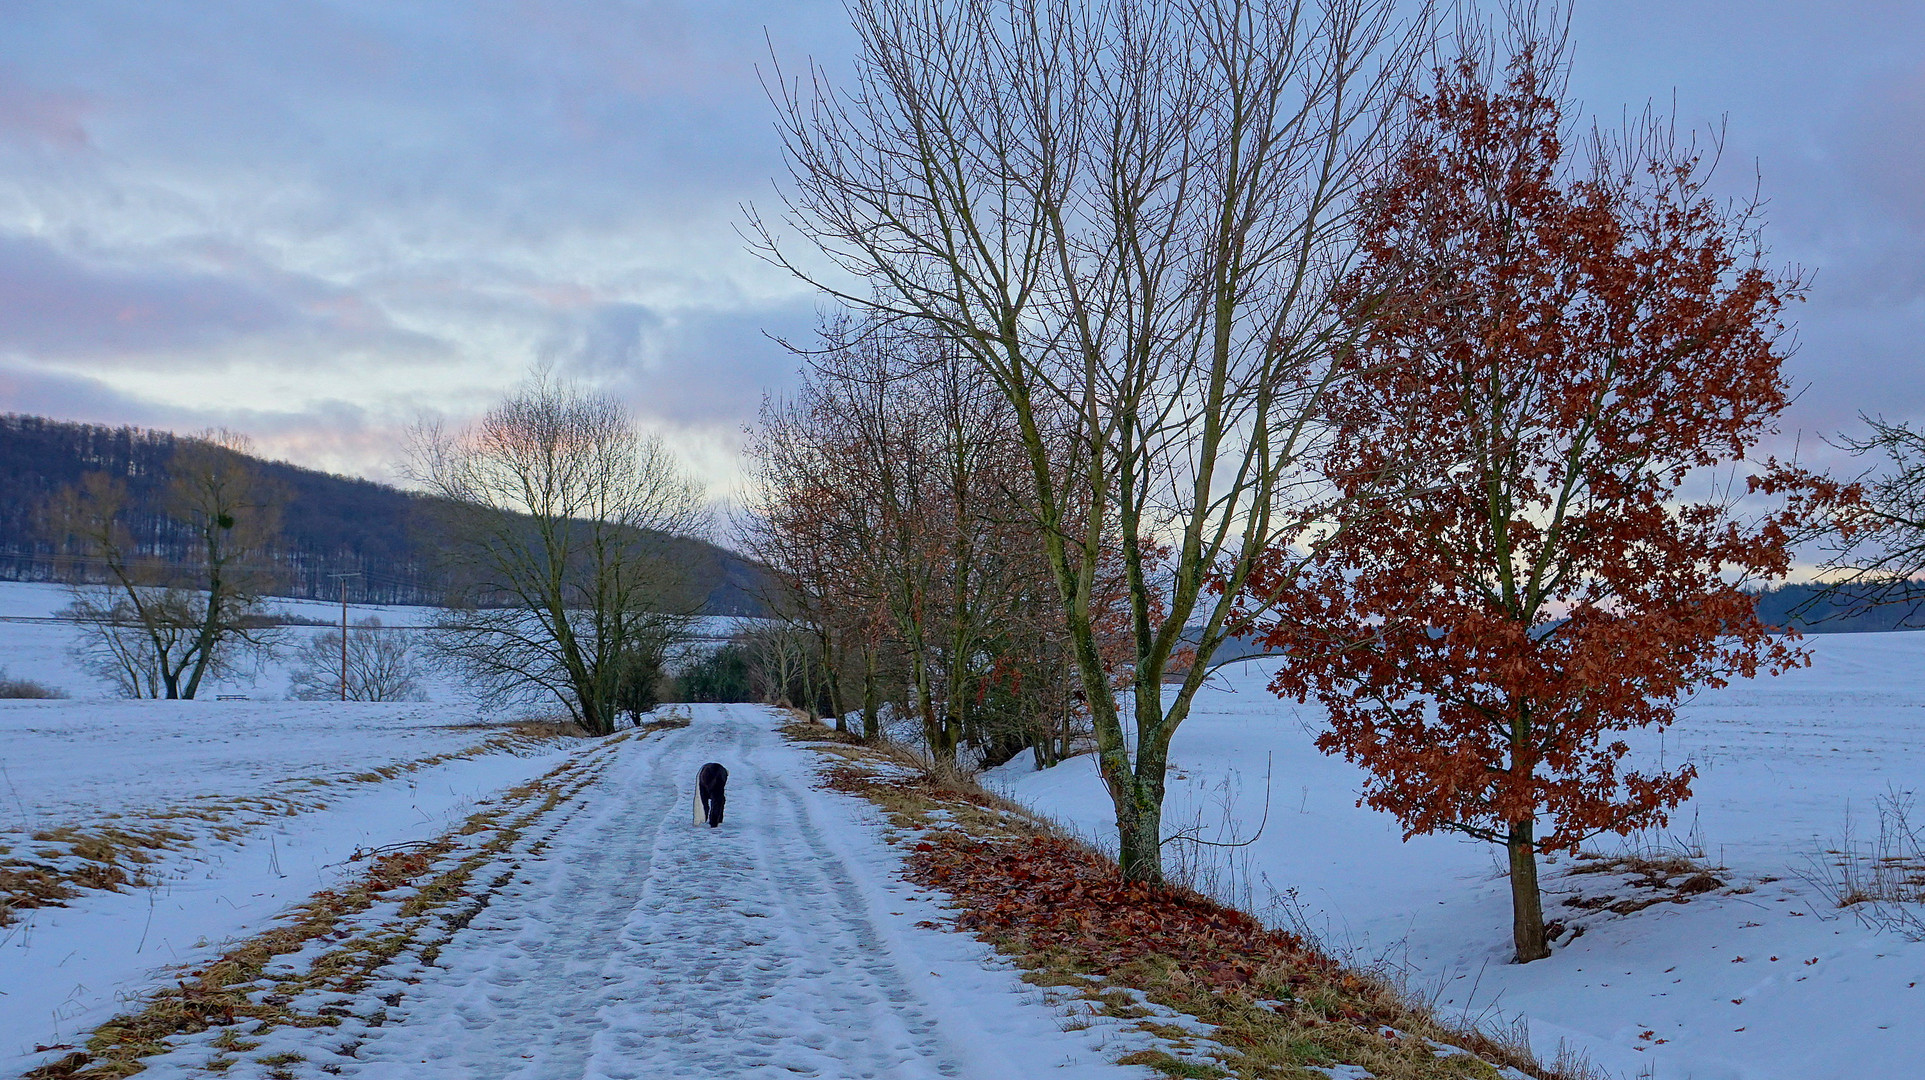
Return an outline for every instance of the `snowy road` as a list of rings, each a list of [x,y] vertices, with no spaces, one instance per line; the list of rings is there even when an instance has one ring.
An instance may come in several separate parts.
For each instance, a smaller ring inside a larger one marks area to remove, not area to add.
[[[368,1075],[508,1077],[808,1076],[957,1077],[966,1071],[954,1044],[887,949],[850,868],[831,849],[806,807],[807,791],[791,760],[799,755],[766,728],[766,717],[729,714],[636,744],[589,793],[590,803],[540,854],[522,860],[521,873],[441,955],[445,971],[417,987],[359,1051]],[[727,822],[720,829],[693,828],[690,785],[702,762],[724,761],[731,769]]]
[[[227,1076],[357,1076],[373,1078],[884,1077],[1000,1080],[1042,1071],[1065,1077],[1141,1077],[1145,1071],[1110,1064],[1116,1054],[1084,1031],[1064,1031],[1063,1017],[970,937],[915,925],[943,915],[936,902],[894,876],[900,861],[867,803],[814,789],[816,755],[778,736],[771,712],[749,706],[697,706],[692,726],[625,741],[593,756],[595,777],[474,876],[485,906],[443,943],[430,964],[402,956],[352,1000],[335,1002],[340,1028],[276,1028],[247,1058],[221,1065]],[[713,759],[730,768],[726,821],[718,830],[692,825],[692,784],[699,766]],[[200,1075],[208,1060],[210,1031],[147,1063],[155,1076]]]

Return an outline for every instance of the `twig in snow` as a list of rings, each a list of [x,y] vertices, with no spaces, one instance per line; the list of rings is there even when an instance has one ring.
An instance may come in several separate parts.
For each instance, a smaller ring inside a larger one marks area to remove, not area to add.
[[[429,845],[430,841],[406,841],[369,848],[356,847],[346,861],[353,862],[391,852],[410,848],[425,847]]]
[[[12,783],[4,762],[0,759],[0,779],[4,779],[20,813],[23,830],[28,832],[32,831],[31,823],[22,799]]]

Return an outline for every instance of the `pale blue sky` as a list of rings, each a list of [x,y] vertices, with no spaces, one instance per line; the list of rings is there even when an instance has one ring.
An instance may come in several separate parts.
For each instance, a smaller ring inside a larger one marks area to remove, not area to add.
[[[754,66],[766,58],[765,31],[785,59],[813,56],[835,67],[850,46],[839,2],[677,3],[666,0],[201,0],[10,0],[0,27],[0,410],[184,429],[221,424],[251,433],[266,451],[306,464],[383,478],[399,431],[424,410],[468,417],[540,360],[624,396],[723,490],[735,480],[734,450],[765,389],[789,386],[793,364],[762,332],[800,333],[812,323],[813,296],[747,255],[735,230],[744,200],[767,203],[781,162]],[[1925,4],[1593,1],[1577,8],[1575,91],[1608,119],[1653,98],[1689,123],[1730,122],[1722,182],[1739,192],[1761,171],[1779,254],[1817,271],[1793,376],[1808,386],[1790,422],[1809,433],[1836,430],[1861,409],[1925,420],[1925,289]]]

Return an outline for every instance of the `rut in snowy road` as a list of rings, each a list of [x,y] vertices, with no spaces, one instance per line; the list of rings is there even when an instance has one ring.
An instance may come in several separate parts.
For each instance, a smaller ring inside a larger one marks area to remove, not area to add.
[[[581,785],[472,876],[476,889],[449,937],[428,951],[401,954],[359,992],[326,1002],[336,1028],[280,1026],[217,1065],[228,1076],[418,1078],[868,1077],[997,1080],[1047,1067],[1055,1076],[1135,1076],[1086,1039],[1062,1031],[1062,1019],[973,939],[916,924],[942,910],[893,875],[899,861],[865,803],[814,788],[815,757],[776,734],[773,711],[751,706],[696,706],[691,726],[605,744],[586,760]],[[730,768],[727,821],[717,829],[690,823],[695,775],[707,760]],[[145,1063],[158,1075],[198,1075],[222,1044],[208,1031]]]

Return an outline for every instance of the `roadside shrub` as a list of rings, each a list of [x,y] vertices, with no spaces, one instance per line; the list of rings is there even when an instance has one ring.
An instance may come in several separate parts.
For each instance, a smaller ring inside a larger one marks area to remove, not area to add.
[[[661,648],[637,647],[627,650],[621,658],[613,704],[618,713],[625,715],[635,724],[642,723],[641,717],[655,708],[662,701],[663,677]]]
[[[695,658],[688,662],[676,676],[676,699],[687,702],[753,702],[759,700],[751,674],[752,658],[747,648],[738,643],[729,643],[714,651]]]

